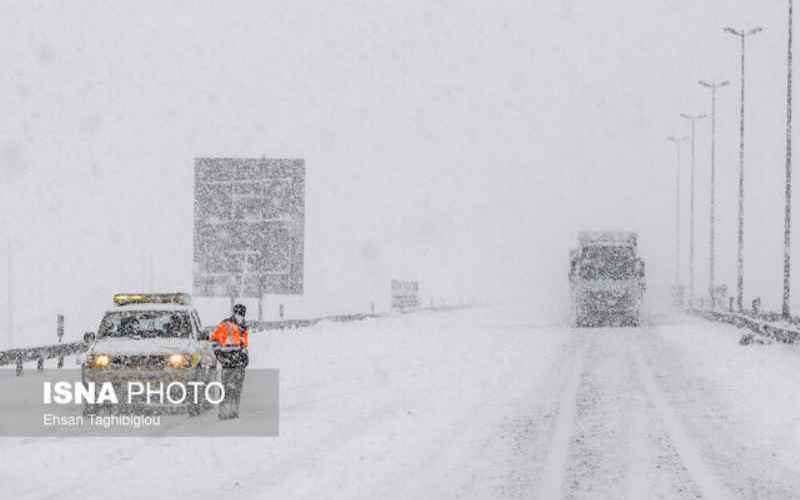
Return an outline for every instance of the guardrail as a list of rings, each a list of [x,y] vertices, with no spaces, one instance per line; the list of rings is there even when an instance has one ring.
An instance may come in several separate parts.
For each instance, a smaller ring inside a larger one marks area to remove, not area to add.
[[[17,375],[21,375],[24,362],[33,361],[37,361],[37,369],[42,371],[45,359],[58,358],[58,368],[62,368],[64,357],[70,355],[83,352],[88,348],[87,344],[80,342],[72,342],[43,346],[12,349],[5,351],[0,351],[0,366],[16,364]]]
[[[377,318],[389,316],[391,314],[379,313],[353,313],[351,314],[331,315],[308,319],[292,319],[273,321],[250,321],[248,323],[253,331],[262,330],[287,329],[292,329],[312,326],[322,321],[347,322],[356,321],[360,321],[371,318]],[[442,306],[420,307],[402,312],[397,312],[394,314],[401,314],[427,311],[432,312],[444,312],[464,309],[472,307],[471,305],[455,305],[453,306]]]
[[[787,320],[778,313],[769,312],[754,314],[721,311],[695,310],[694,313],[710,320],[728,323],[741,328],[746,328],[757,334],[785,343],[795,343],[800,337],[800,318],[793,317]]]
[[[359,321],[370,318],[374,318],[386,316],[382,314],[355,313],[357,314],[330,315],[316,318],[304,319],[290,319],[274,321],[248,321],[252,333],[260,330],[290,329],[294,329],[312,326],[322,321],[348,322],[353,321]]]

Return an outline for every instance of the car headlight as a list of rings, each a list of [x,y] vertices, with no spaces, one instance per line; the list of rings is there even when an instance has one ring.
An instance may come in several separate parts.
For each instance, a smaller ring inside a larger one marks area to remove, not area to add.
[[[100,355],[95,355],[91,357],[89,361],[89,365],[94,368],[105,368],[110,364],[111,360],[110,356],[103,354],[98,354]]]
[[[189,362],[189,354],[173,354],[167,357],[167,366],[171,368],[182,368],[188,366]]]

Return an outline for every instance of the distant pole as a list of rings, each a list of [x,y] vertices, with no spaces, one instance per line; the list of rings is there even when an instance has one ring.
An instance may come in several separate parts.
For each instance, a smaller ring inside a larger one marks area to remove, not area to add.
[[[230,275],[228,277],[228,283],[229,305],[229,311],[233,312],[232,311],[233,307],[235,303],[236,294],[235,290],[235,286],[233,282],[234,277]]]
[[[789,0],[788,21],[787,79],[786,127],[786,157],[785,190],[785,215],[784,238],[784,263],[782,316],[789,319],[790,313],[790,262],[791,240],[791,176],[792,142],[791,136],[792,130],[792,53],[793,31],[793,0]]]
[[[727,27],[724,31],[739,38],[740,42],[740,130],[739,167],[738,192],[738,220],[737,243],[737,292],[736,305],[737,311],[742,312],[743,308],[743,253],[744,203],[744,155],[745,91],[745,69],[746,37],[762,32],[762,28],[758,27],[745,31]]]
[[[57,314],[57,333],[58,343],[61,344],[63,339],[64,333],[64,318],[63,314]],[[57,359],[57,368],[63,368],[64,360],[63,352]]]
[[[675,250],[675,257],[676,261],[675,268],[675,285],[680,286],[680,181],[681,159],[680,149],[681,143],[686,141],[689,137],[675,137],[671,136],[666,139],[673,143],[676,149],[676,173],[675,180],[676,184],[675,223],[675,241],[676,245]]]
[[[141,271],[141,289],[148,292],[152,292],[152,290],[148,290],[149,282],[148,276],[149,272],[147,254],[146,250],[142,250],[140,257]]]
[[[12,253],[12,247],[9,239],[7,250],[8,250],[7,257],[7,300],[8,312],[7,316],[8,328],[8,348],[10,349],[14,347],[14,332],[13,309],[13,276]]]
[[[694,260],[695,234],[695,174],[696,130],[696,121],[707,117],[703,114],[693,115],[684,113],[680,115],[685,119],[689,120],[691,131],[691,155],[690,178],[690,203],[689,234],[689,306],[691,310],[694,306],[694,295],[695,283]]]
[[[700,85],[705,87],[711,89],[712,99],[711,149],[711,171],[710,194],[710,234],[709,257],[709,295],[711,299],[711,310],[715,309],[716,303],[714,295],[715,281],[715,157],[716,135],[716,97],[718,89],[728,85],[728,81],[715,82],[699,81]]]
[[[148,268],[149,290],[151,292],[155,292],[154,281],[154,263],[153,256],[152,252],[148,252]]]
[[[263,299],[264,295],[263,290],[263,281],[261,276],[258,276],[259,281],[258,312],[258,320],[259,322],[263,321]]]

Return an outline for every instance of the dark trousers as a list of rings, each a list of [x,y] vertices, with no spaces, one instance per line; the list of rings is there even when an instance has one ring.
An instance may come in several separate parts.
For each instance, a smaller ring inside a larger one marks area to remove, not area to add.
[[[238,418],[240,400],[245,376],[245,370],[250,361],[247,352],[240,350],[222,350],[217,353],[217,358],[222,366],[222,378],[221,382],[225,391],[225,397],[219,406],[219,419]]]

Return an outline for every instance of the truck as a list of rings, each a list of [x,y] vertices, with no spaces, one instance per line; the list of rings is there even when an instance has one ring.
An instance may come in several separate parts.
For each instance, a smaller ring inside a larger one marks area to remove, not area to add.
[[[613,231],[583,231],[578,233],[578,246],[570,251],[570,268],[569,273],[572,323],[577,327],[616,326],[638,326],[640,321],[640,309],[645,290],[645,271],[644,262],[637,253],[637,242],[638,236],[635,232]]]

